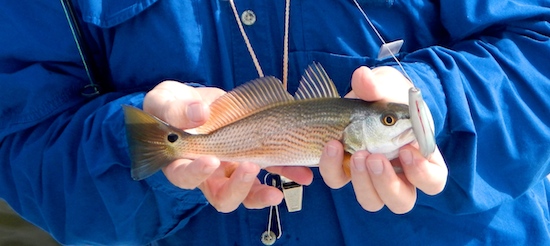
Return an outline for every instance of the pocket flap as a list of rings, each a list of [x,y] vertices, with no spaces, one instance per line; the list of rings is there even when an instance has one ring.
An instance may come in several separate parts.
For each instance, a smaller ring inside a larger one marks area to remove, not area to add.
[[[79,0],[79,4],[82,13],[82,17],[85,22],[93,24],[103,28],[110,28],[130,19],[137,15],[159,0],[113,0],[93,1]]]

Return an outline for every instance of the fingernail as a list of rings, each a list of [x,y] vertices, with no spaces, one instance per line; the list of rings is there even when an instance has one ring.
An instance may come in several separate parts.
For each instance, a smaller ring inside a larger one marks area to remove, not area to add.
[[[353,164],[354,166],[357,171],[362,172],[366,171],[366,167],[365,162],[366,157],[364,156],[357,156],[353,158]]]
[[[383,164],[381,160],[378,160],[374,159],[376,160],[371,160],[367,161],[367,162],[372,173],[378,175],[382,173],[383,171]]]
[[[256,177],[256,175],[251,173],[245,173],[242,178],[241,180],[244,182],[252,182]]]
[[[187,108],[186,112],[188,120],[192,121],[193,122],[201,122],[204,120],[205,116],[205,114],[202,103],[198,102],[194,103],[192,103],[187,106]]]
[[[413,159],[412,152],[409,150],[404,149],[399,151],[399,155],[401,160],[404,165],[412,165],[413,163]]]
[[[337,148],[331,145],[327,145],[326,150],[327,156],[330,157],[336,157],[338,152]]]

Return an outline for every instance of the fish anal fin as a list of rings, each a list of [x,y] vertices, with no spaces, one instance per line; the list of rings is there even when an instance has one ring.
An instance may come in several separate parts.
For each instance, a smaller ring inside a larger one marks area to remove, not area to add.
[[[210,106],[210,117],[206,123],[199,127],[191,129],[187,132],[195,134],[207,134],[255,113],[273,106],[292,101],[295,99],[283,88],[281,81],[273,77],[263,77],[251,81],[237,87],[214,101]]]
[[[298,100],[318,98],[341,98],[333,82],[328,75],[320,63],[315,62],[309,65],[301,79],[299,87],[294,97]]]

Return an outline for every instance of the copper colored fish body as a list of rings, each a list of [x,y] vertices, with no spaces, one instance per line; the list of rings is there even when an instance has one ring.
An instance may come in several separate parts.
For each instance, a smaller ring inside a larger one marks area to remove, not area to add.
[[[359,150],[367,150],[372,153],[383,153],[389,158],[396,158],[398,148],[414,140],[408,113],[408,106],[400,104],[377,102],[366,102],[361,100],[340,98],[332,82],[319,64],[313,64],[306,70],[295,98],[288,94],[277,79],[270,77],[261,78],[247,83],[227,93],[211,105],[211,118],[204,126],[186,131],[180,130],[134,107],[124,106],[128,142],[132,157],[132,177],[137,180],[145,178],[177,159],[194,159],[206,155],[217,156],[220,160],[238,162],[249,161],[259,164],[262,168],[279,165],[304,166],[317,166],[323,147],[329,140],[336,139],[343,143],[347,152],[351,154]]]

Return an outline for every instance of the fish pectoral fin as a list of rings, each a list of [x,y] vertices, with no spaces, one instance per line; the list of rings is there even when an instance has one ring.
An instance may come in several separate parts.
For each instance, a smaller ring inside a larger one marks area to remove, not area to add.
[[[199,127],[195,128],[190,131],[194,134],[207,134],[244,118],[260,111],[274,106],[293,101],[294,99],[284,88],[281,81],[274,77],[263,77],[248,82],[230,91],[213,102],[210,106],[210,117],[206,123]]]
[[[333,82],[328,75],[320,63],[315,62],[307,67],[304,73],[300,82],[299,88],[295,94],[295,98],[298,100],[310,99],[319,98],[341,98]]]
[[[131,175],[134,180],[142,180],[152,175],[158,171],[163,167],[176,160],[175,155],[175,150],[174,145],[176,141],[181,141],[188,134],[137,108],[131,106],[123,105],[124,114],[125,116],[126,136],[131,157],[132,162],[131,169]]]

